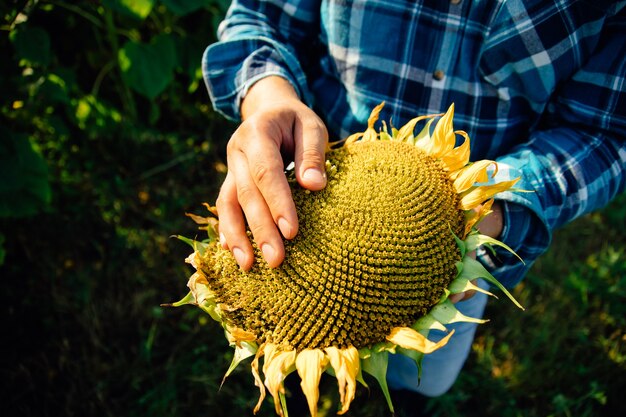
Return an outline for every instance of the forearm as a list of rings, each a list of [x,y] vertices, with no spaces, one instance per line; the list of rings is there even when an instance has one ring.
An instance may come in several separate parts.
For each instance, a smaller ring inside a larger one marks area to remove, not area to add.
[[[234,1],[224,21],[220,26],[219,35],[220,41],[209,46],[203,56],[203,74],[214,108],[228,118],[234,120],[239,120],[242,116],[240,112],[242,99],[248,95],[248,89],[262,79],[272,76],[278,76],[287,80],[300,99],[307,103],[311,102],[306,76],[302,64],[303,56],[317,37],[319,23],[315,20],[316,12],[319,8],[319,1],[299,1],[296,6],[289,1]]]
[[[522,177],[516,187],[525,192],[507,192],[499,196],[503,205],[503,230],[500,239],[514,249],[525,262],[525,265],[508,253],[498,250],[495,256],[488,253],[478,255],[507,286],[513,286],[523,277],[536,259],[547,250],[554,230],[584,214],[603,207],[626,187],[626,141],[600,133],[592,134],[569,128],[560,128],[535,133],[529,143],[506,156],[498,159],[500,169],[497,176],[498,180]]]

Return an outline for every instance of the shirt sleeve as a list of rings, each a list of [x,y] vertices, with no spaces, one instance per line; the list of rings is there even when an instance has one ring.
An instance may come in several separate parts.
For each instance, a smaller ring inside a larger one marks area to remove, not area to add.
[[[298,55],[298,51],[306,51],[316,42],[319,25],[319,1],[306,0],[270,1],[234,0],[231,5],[224,20],[220,25],[218,31],[218,42],[211,45],[205,50],[202,62],[203,74],[214,108],[230,120],[240,120],[240,102],[252,84],[262,78],[272,75],[278,75],[288,80],[304,102],[311,104],[311,96],[307,87],[306,75],[303,70],[303,57]]]
[[[520,281],[538,256],[546,251],[550,243],[553,230],[584,214],[601,208],[626,188],[626,18],[618,16],[607,24],[595,51],[587,63],[562,85],[548,107],[545,124],[530,134],[529,141],[497,160],[500,169],[496,175],[497,181],[521,177],[515,188],[527,192],[507,192],[500,195],[504,210],[504,227],[501,239],[524,259],[524,265],[513,255],[499,249],[494,252],[482,251],[478,256],[505,285],[511,287]]]

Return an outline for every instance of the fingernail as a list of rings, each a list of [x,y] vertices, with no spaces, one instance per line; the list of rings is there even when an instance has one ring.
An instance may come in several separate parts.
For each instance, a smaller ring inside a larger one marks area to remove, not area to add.
[[[240,267],[241,267],[245,264],[246,258],[244,251],[237,247],[235,247],[232,252],[236,260]]]
[[[325,176],[322,172],[314,168],[310,168],[305,170],[302,176],[303,180],[310,184],[321,185],[325,184]]]
[[[227,244],[225,236],[224,237],[223,233],[220,233],[219,236],[220,243],[222,247],[222,248],[227,249]]]
[[[266,243],[261,246],[261,248],[262,252],[265,259],[269,263],[274,260],[275,254],[276,253],[274,249],[270,244]]]
[[[277,223],[280,230],[282,234],[285,238],[290,239],[294,237],[293,234],[293,228],[292,228],[290,223],[284,218],[283,217],[279,217]]]

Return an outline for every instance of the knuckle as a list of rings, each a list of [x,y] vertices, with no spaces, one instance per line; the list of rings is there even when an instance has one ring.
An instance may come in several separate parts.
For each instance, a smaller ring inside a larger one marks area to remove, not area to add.
[[[258,162],[253,163],[251,167],[251,173],[256,183],[260,183],[264,182],[267,178],[267,177],[271,175],[270,168],[267,163],[264,163],[260,161],[256,161]]]
[[[219,213],[219,211],[225,212],[224,208],[231,204],[231,200],[223,195],[224,194],[220,193],[217,198],[215,202],[215,203]]]
[[[261,219],[249,219],[249,226],[255,240],[259,245],[265,242],[274,242],[276,237],[277,232],[275,226],[271,223],[264,221],[258,221]]]
[[[317,166],[321,166],[324,162],[325,158],[323,154],[319,152],[319,150],[313,147],[307,147],[302,150],[302,160],[307,164]]]
[[[241,184],[237,189],[237,197],[239,201],[242,206],[246,205],[252,201],[253,199],[254,193],[251,186],[247,184]]]
[[[252,176],[254,180],[257,184],[268,182],[272,182],[272,178],[275,173],[282,171],[282,166],[280,167],[276,163],[265,161],[257,160],[251,164],[250,168]]]

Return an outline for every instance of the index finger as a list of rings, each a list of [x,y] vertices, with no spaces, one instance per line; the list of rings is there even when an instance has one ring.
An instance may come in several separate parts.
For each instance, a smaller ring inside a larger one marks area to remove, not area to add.
[[[298,228],[297,214],[291,191],[284,170],[284,163],[278,146],[275,141],[267,138],[253,141],[246,153],[249,171],[253,180],[264,199],[276,224],[283,236],[287,239],[291,239],[296,236]]]

